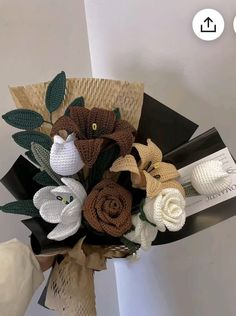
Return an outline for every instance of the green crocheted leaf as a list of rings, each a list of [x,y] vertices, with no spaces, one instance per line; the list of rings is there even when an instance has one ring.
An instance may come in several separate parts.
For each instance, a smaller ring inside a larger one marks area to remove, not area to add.
[[[112,111],[115,113],[116,117],[117,120],[121,119],[121,115],[120,110],[119,108],[116,108]]]
[[[69,106],[65,111],[64,115],[69,116],[70,111],[70,107],[84,107],[85,104],[84,99],[83,97],[79,97],[74,100],[72,102]]]
[[[31,150],[26,152],[25,153],[25,154],[27,157],[28,158],[34,163],[38,165],[38,163],[35,158]]]
[[[129,249],[129,253],[132,254],[136,253],[137,251],[140,247],[141,246],[131,241],[124,237],[121,237],[120,239],[123,244]]]
[[[3,206],[0,206],[0,210],[1,210],[6,213],[8,213],[24,215],[33,217],[40,216],[39,213],[38,209],[36,208],[35,207],[32,200],[22,200],[20,201],[12,202],[7,204]]]
[[[42,146],[36,143],[32,143],[31,148],[33,154],[35,158],[41,167],[41,171],[45,171],[57,184],[62,185],[62,183],[60,179],[60,176],[55,173],[52,169],[50,165],[50,152]]]
[[[33,177],[33,180],[40,184],[40,185],[47,186],[57,186],[57,183],[48,175],[46,171],[42,171],[38,173]]]
[[[48,149],[50,149],[52,145],[52,141],[50,137],[48,135],[35,131],[22,131],[24,132],[19,132],[13,135],[12,136],[15,142],[20,146],[28,150],[32,149],[31,148],[31,143],[34,142],[39,144]]]
[[[43,124],[44,120],[44,118],[38,113],[34,111],[25,109],[17,109],[12,111],[11,111],[2,116],[3,119],[10,125],[17,128],[25,130],[32,130],[39,127]]]
[[[47,88],[45,101],[46,105],[47,108],[50,113],[55,111],[60,106],[64,99],[66,87],[66,76],[64,71],[63,71],[57,75],[50,83]]]

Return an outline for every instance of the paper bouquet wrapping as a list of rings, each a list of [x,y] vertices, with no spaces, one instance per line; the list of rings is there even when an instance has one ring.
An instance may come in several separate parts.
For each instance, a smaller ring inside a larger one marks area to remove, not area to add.
[[[34,252],[39,255],[58,255],[41,301],[46,307],[56,310],[63,315],[96,315],[93,272],[105,269],[107,258],[121,258],[136,254],[140,248],[147,250],[153,245],[158,243],[158,237],[169,233],[174,234],[183,228],[186,220],[185,203],[186,195],[216,192],[223,189],[229,185],[228,174],[219,162],[210,162],[209,166],[200,165],[194,172],[191,183],[182,183],[176,165],[182,158],[174,159],[177,155],[169,154],[187,142],[196,129],[197,125],[161,104],[144,93],[142,84],[98,79],[66,79],[65,73],[61,72],[50,82],[21,87],[9,88],[18,109],[7,113],[2,117],[7,123],[22,130],[13,135],[14,141],[26,150],[25,154],[28,159],[20,156],[12,168],[1,181],[15,197],[17,201],[1,206],[2,211],[15,214],[22,214],[30,217],[22,222],[31,230],[31,245]],[[164,159],[169,156],[173,160]]]

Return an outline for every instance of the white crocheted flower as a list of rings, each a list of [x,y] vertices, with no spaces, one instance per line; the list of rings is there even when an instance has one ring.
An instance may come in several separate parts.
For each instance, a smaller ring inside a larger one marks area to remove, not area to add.
[[[222,161],[215,160],[212,160],[201,163],[194,167],[191,177],[191,181],[192,185],[196,191],[200,194],[205,195],[209,195],[218,193],[226,189],[230,185],[231,181],[230,175],[223,169],[223,165]]]
[[[84,163],[82,160],[78,150],[74,144],[75,136],[74,134],[70,134],[65,141],[62,137],[58,136],[59,135],[54,136],[54,143],[52,146],[50,153],[50,164],[52,169],[58,174],[64,176],[70,176],[75,174],[84,167]]]
[[[157,227],[154,226],[147,222],[140,219],[140,214],[138,214],[132,216],[132,223],[135,228],[136,229],[126,234],[125,237],[126,238],[133,242],[140,244],[142,249],[144,250],[148,250],[151,246],[152,245],[152,241],[156,238],[158,231]]]
[[[66,185],[58,186],[50,186],[40,189],[34,196],[33,200],[35,207],[39,209],[41,217],[47,222],[54,224],[59,224],[47,235],[48,239],[60,241],[65,239],[73,235],[78,231],[81,224],[81,218],[82,208],[84,201],[87,196],[86,192],[82,184],[75,180],[70,178],[62,178],[61,180]]]
[[[178,189],[168,188],[163,190],[154,198],[146,198],[143,210],[148,221],[156,225],[157,229],[162,232],[166,231],[166,227],[169,231],[177,231],[181,229],[185,223],[186,216],[185,211],[185,200],[183,196]]]

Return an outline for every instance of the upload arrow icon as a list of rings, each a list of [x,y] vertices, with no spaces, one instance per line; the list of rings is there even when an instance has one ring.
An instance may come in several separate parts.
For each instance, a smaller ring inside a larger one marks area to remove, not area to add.
[[[225,24],[222,15],[217,11],[213,9],[206,9],[199,11],[194,17],[192,24],[193,30],[196,35],[201,39],[205,41],[211,41],[216,39],[220,37],[223,33]]]

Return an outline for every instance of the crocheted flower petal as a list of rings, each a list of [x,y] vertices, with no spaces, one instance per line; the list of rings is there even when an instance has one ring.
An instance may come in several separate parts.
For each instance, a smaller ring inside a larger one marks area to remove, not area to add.
[[[78,127],[76,123],[70,118],[66,116],[62,116],[64,117],[60,117],[54,124],[51,131],[51,135],[52,137],[56,135],[59,131],[64,130],[65,130],[70,134],[74,132],[77,133],[78,131]]]
[[[57,187],[55,186],[48,186],[46,187],[45,187],[36,192],[33,198],[33,202],[36,208],[39,209],[43,204],[49,200],[56,199],[50,191]]]
[[[87,194],[82,184],[74,179],[72,178],[62,178],[61,180],[69,189],[74,195],[80,204],[82,206],[87,196]]]
[[[139,175],[139,170],[137,166],[137,164],[135,158],[131,155],[127,155],[124,157],[120,157],[116,160],[114,162],[110,169],[111,172],[115,172],[128,171],[135,174]]]
[[[185,197],[185,193],[184,189],[180,183],[177,181],[173,180],[171,181],[167,181],[162,183],[161,185],[161,189],[173,188],[179,190],[183,197]]]
[[[108,134],[113,133],[113,132],[115,128],[116,117],[114,112],[112,111],[106,110],[104,109],[92,108],[89,114],[87,122],[86,134],[88,139],[95,138],[97,134],[98,136],[96,137],[103,137],[104,134]]]
[[[176,168],[173,164],[162,162],[160,162],[157,167],[152,171],[150,173],[153,177],[158,176],[156,175],[160,176],[160,181],[163,182],[174,179],[180,176]]]
[[[125,130],[121,131],[115,131],[114,133],[106,135],[103,135],[103,138],[106,138],[111,140],[115,142],[119,145],[120,149],[120,155],[123,156],[127,155],[131,151],[132,145],[134,141],[134,136],[131,132],[130,130]]]
[[[141,159],[140,165],[139,167],[140,169],[144,169],[150,162],[153,164],[154,164],[161,161],[162,159],[162,153],[160,149],[149,139],[147,141],[147,145],[140,144],[138,143],[134,143],[133,145],[137,150]]]
[[[64,224],[69,224],[77,222],[79,222],[81,223],[82,212],[81,207],[82,209],[82,206],[79,200],[75,199],[75,200],[64,208],[61,214],[61,222]]]
[[[101,150],[101,147],[103,143],[103,139],[99,138],[95,139],[81,140],[76,139],[75,144],[81,156],[84,163],[90,168],[91,168],[97,159],[98,156]]]
[[[61,241],[75,234],[76,234],[80,227],[80,223],[78,221],[77,223],[67,224],[60,223],[48,234],[47,238],[51,240]]]
[[[73,121],[74,121],[78,128],[77,135],[79,139],[86,139],[86,132],[87,122],[90,111],[89,109],[82,107],[70,107],[70,116]]]
[[[51,223],[53,224],[58,223],[61,221],[61,214],[65,206],[64,204],[59,201],[51,200],[46,202],[41,206],[40,210],[40,214],[41,216],[46,222]]]
[[[143,170],[144,177],[145,175],[146,183],[146,193],[147,197],[153,197],[157,195],[161,190],[162,189],[161,182],[150,175],[148,172],[144,171]]]

